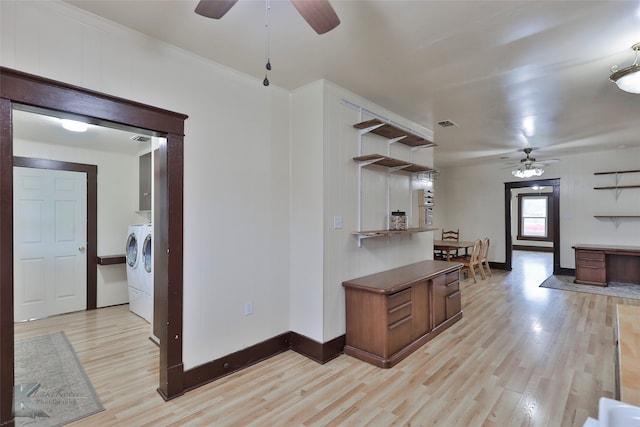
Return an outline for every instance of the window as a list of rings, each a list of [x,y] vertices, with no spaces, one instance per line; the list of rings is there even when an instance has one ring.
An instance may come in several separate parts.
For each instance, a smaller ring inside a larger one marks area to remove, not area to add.
[[[550,199],[550,194],[539,194],[533,195],[519,194],[519,207],[518,240],[535,240],[552,241],[551,224],[549,223]]]

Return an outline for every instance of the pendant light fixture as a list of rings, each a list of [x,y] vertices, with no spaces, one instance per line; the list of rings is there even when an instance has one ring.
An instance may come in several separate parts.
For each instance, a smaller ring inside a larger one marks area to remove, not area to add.
[[[636,94],[640,93],[640,65],[638,65],[638,56],[640,49],[640,43],[636,43],[632,47],[635,53],[635,59],[632,65],[618,70],[615,64],[611,69],[612,73],[609,79],[613,82],[622,90],[627,92]]]

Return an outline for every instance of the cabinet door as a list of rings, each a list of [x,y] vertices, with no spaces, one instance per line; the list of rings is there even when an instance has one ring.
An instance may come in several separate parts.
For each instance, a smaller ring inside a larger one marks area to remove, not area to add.
[[[151,172],[151,153],[147,153],[139,157],[139,211],[151,210],[151,179],[152,181]]]
[[[412,337],[414,340],[419,338],[431,330],[430,320],[430,307],[429,282],[425,280],[412,285]]]
[[[433,300],[433,328],[435,328],[446,320],[446,306],[445,299],[447,295],[447,287],[445,281],[445,275],[442,275],[431,279],[432,284]]]

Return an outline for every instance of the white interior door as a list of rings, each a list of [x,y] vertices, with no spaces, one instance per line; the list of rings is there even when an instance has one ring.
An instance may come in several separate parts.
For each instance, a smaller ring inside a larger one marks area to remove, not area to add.
[[[87,178],[85,173],[79,172],[14,167],[14,321],[21,321],[86,309],[86,297],[87,291],[86,276]]]

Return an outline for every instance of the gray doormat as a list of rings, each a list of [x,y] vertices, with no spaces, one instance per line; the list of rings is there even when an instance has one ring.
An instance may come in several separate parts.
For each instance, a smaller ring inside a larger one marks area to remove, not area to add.
[[[64,425],[99,412],[104,409],[76,355],[74,350],[63,332],[57,332],[53,334],[18,340],[15,343],[15,366],[14,413],[16,426],[51,427]]]
[[[609,283],[609,286],[605,287],[577,284],[573,283],[575,277],[571,276],[552,275],[543,282],[540,287],[596,294],[617,297],[635,299],[640,299],[640,285],[616,282]]]

